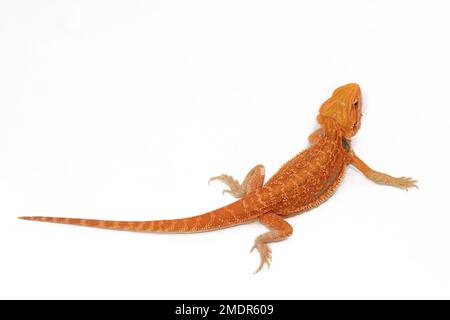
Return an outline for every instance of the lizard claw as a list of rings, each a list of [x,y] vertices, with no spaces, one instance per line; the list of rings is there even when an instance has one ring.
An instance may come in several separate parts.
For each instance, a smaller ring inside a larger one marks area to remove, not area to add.
[[[260,264],[256,271],[253,273],[255,274],[259,272],[266,263],[269,269],[272,258],[271,249],[264,243],[255,243],[251,250],[249,251],[251,252],[256,248],[258,251],[260,255]]]

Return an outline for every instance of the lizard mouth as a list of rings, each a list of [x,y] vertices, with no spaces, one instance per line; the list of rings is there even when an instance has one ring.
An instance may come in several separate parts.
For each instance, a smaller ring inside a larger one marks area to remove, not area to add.
[[[352,135],[355,135],[359,129],[361,125],[361,120],[360,122],[362,115],[361,113],[361,115],[353,124],[351,129],[352,133]]]

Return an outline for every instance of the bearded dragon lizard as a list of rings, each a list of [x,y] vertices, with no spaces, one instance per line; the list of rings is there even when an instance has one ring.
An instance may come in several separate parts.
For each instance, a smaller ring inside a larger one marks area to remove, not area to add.
[[[309,136],[310,146],[285,163],[268,182],[264,185],[265,171],[264,166],[258,165],[251,169],[242,183],[225,174],[211,178],[210,181],[217,180],[226,184],[230,188],[223,191],[239,199],[226,206],[203,214],[181,219],[144,221],[118,221],[32,216],[19,219],[66,224],[117,230],[168,233],[189,233],[211,231],[250,222],[257,220],[271,230],[256,237],[252,250],[257,249],[260,255],[260,263],[256,271],[257,273],[266,264],[270,267],[271,253],[268,243],[286,239],[292,234],[293,228],[285,219],[318,206],[331,196],[339,184],[348,165],[353,165],[369,179],[377,183],[404,189],[415,187],[417,181],[406,177],[395,177],[373,170],[356,155],[351,146],[351,139],[360,128],[362,113],[362,98],[359,86],[353,82],[336,89],[330,98],[321,105],[317,121],[320,127]]]

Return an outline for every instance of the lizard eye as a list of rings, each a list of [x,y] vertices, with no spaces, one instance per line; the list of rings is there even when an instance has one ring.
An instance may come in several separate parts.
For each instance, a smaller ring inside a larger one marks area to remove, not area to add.
[[[358,108],[359,104],[359,102],[357,98],[353,103],[353,106],[356,108]]]

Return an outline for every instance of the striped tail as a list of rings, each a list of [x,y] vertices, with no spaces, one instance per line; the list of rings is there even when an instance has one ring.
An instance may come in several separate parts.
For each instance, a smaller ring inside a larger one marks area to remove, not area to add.
[[[226,206],[207,213],[191,217],[178,219],[168,220],[140,221],[116,221],[84,219],[52,217],[30,216],[19,217],[19,219],[25,220],[64,224],[118,230],[125,231],[148,232],[171,233],[187,233],[202,232],[225,228],[252,221],[259,215],[255,212],[247,213],[242,202],[244,200],[240,200]]]

